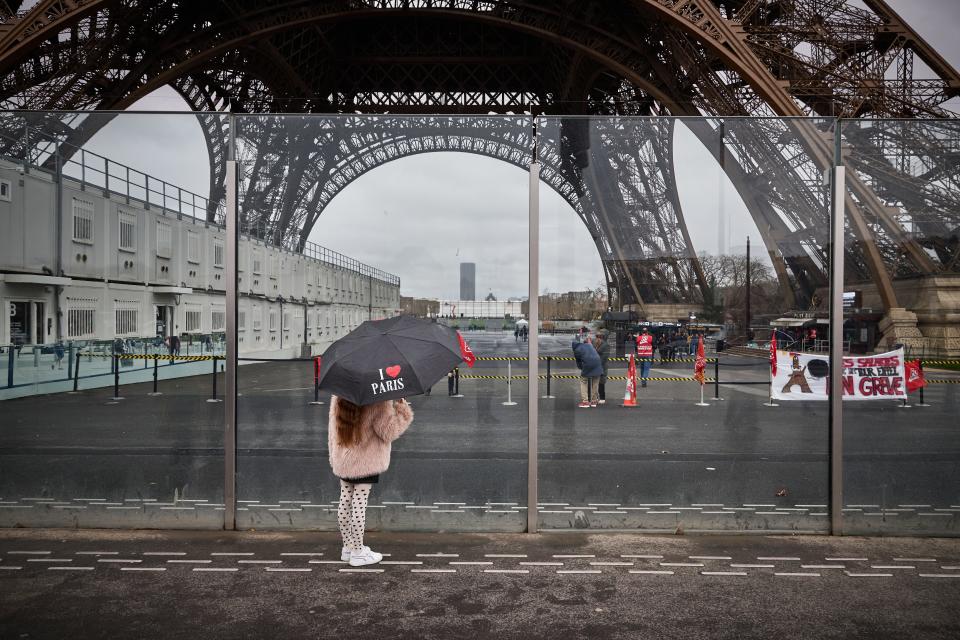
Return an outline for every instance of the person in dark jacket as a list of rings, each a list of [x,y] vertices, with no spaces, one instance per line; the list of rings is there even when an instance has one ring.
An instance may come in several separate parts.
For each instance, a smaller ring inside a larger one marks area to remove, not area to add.
[[[577,366],[581,371],[580,384],[580,393],[581,399],[578,406],[582,408],[597,407],[596,398],[591,406],[590,398],[591,389],[596,387],[596,383],[603,374],[603,369],[600,357],[593,345],[589,341],[581,342],[577,338],[571,343]]]
[[[600,358],[602,369],[602,374],[599,378],[597,396],[597,404],[605,404],[605,386],[607,381],[608,371],[608,365],[610,354],[610,347],[605,335],[598,333],[594,339],[593,344]]]

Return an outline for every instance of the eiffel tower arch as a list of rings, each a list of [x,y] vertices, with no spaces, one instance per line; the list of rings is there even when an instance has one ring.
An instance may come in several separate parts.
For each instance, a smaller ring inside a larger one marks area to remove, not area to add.
[[[109,118],[81,119],[66,111],[123,109],[161,86],[171,85],[197,114],[210,156],[209,220],[220,216],[228,138],[217,112],[424,115],[447,117],[441,130],[385,135],[392,121],[324,157],[293,143],[286,157],[248,168],[245,185],[252,204],[241,222],[272,241],[299,248],[329,201],[356,177],[389,159],[435,150],[467,150],[521,165],[533,156],[533,136],[511,135],[494,125],[472,126],[465,116],[495,114],[706,117],[690,124],[738,191],[762,235],[786,304],[800,304],[826,285],[825,209],[818,177],[833,163],[838,121],[848,171],[847,282],[862,285],[884,310],[890,340],[933,338],[941,348],[960,349],[955,319],[960,310],[960,202],[957,125],[946,102],[960,94],[960,75],[883,0],[864,0],[865,8],[842,0],[562,0],[346,0],[207,3],[177,3],[161,0],[41,0],[22,12],[17,0],[0,5],[0,97],[4,108],[47,111],[30,117],[67,153],[82,146]],[[653,120],[625,131],[616,119],[595,118],[587,128],[572,117],[543,137],[544,180],[572,205],[595,239],[615,306],[622,307],[701,299],[706,284],[686,229],[673,170],[673,123]],[[249,147],[274,144],[278,136],[307,136],[275,124],[242,140]],[[16,131],[5,131],[1,147],[8,152],[22,142]],[[258,192],[256,186],[283,183],[283,191]],[[320,174],[318,166],[338,167],[334,176]],[[620,139],[620,148],[590,142]]]

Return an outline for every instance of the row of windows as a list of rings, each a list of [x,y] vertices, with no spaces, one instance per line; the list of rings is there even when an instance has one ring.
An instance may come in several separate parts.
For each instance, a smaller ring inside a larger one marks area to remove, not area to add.
[[[91,307],[82,308],[69,308],[67,314],[67,338],[96,338],[96,309]],[[135,308],[119,307],[115,309],[115,320],[114,331],[116,336],[140,336],[139,315],[139,310]],[[185,314],[185,333],[194,333],[202,331],[200,309],[186,309]],[[211,332],[225,331],[225,310],[214,308],[211,312]]]
[[[90,201],[74,197],[72,203],[73,241],[92,245],[95,236],[94,219],[94,204]],[[363,295],[363,278],[352,274],[341,272],[331,272],[320,269],[316,275],[316,286],[326,287],[329,294],[332,287],[338,293],[347,293],[348,299],[357,300]],[[119,232],[118,247],[121,251],[131,252],[137,251],[137,218],[130,213],[118,211]],[[157,247],[155,252],[158,257],[170,259],[173,254],[173,228],[170,222],[157,219],[156,224]],[[201,259],[201,237],[199,233],[187,230],[187,262],[200,265]],[[225,255],[223,240],[213,240],[213,263],[215,267],[223,267]],[[252,253],[252,266],[254,275],[260,275],[263,269],[263,261],[259,251],[255,250]],[[273,254],[269,256],[271,269],[270,278],[277,278],[279,274],[279,255]],[[382,285],[375,285],[374,295],[378,300],[383,297]],[[240,271],[245,270],[244,255],[241,251]],[[294,277],[296,277],[296,265],[294,265]]]
[[[92,245],[95,236],[94,223],[94,206],[92,202],[74,197],[72,201],[73,241]],[[134,215],[122,211],[118,213],[119,230],[118,247],[121,251],[133,252],[137,251],[137,219]],[[168,221],[156,220],[157,241],[156,256],[164,258],[171,258],[173,249],[173,227]],[[199,265],[201,250],[201,235],[193,231],[187,231],[187,261]],[[214,240],[214,267],[224,267],[224,246],[222,241]]]

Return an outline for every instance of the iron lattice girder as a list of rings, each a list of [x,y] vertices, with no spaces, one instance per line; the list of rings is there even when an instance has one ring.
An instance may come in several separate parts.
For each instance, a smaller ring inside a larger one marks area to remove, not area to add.
[[[790,3],[748,1],[732,5],[701,0],[625,0],[618,2],[542,2],[537,0],[312,2],[171,3],[158,1],[40,0],[27,15],[8,17],[0,30],[0,97],[8,107],[63,108],[122,108],[161,84],[174,83],[194,109],[223,107],[227,98],[238,111],[284,110],[505,111],[528,108],[646,114],[654,103],[674,114],[863,114],[880,117],[948,114],[942,103],[960,90],[960,80],[954,70],[881,0],[867,0],[867,11],[838,0],[796,0]],[[886,274],[929,273],[958,268],[948,224],[935,229],[936,217],[948,209],[958,169],[948,141],[903,135],[909,156],[927,158],[926,171],[914,171],[902,162],[879,161],[868,144],[850,179],[854,190],[849,201],[860,243],[847,260],[868,267],[874,279],[889,280]],[[823,262],[814,218],[806,217],[807,236],[791,217],[815,207],[819,197],[810,177],[820,171],[832,145],[828,139],[802,140],[803,153],[774,153],[777,144],[757,135],[726,155],[725,169],[743,195],[774,258],[801,281],[815,282]],[[306,237],[304,209],[322,210],[325,190],[297,188],[275,196],[283,208],[274,237]],[[200,115],[212,160],[210,220],[215,217],[222,180],[224,133],[212,116]],[[624,181],[620,197],[635,198],[647,187],[629,176],[630,161],[619,160]],[[755,171],[769,162],[793,176],[770,188]],[[52,137],[80,146],[95,128],[88,126]],[[918,56],[936,77],[913,78],[913,58]],[[447,26],[444,38],[415,26],[428,23]],[[893,197],[911,190],[925,198]],[[579,187],[563,182],[556,186],[575,193]],[[918,242],[906,226],[924,231]],[[400,61],[385,73],[387,57]],[[765,206],[760,192],[767,192],[773,203]],[[309,163],[300,182],[310,183]],[[364,33],[380,33],[381,45]],[[855,152],[861,142],[846,141]],[[937,187],[924,187],[930,175]]]

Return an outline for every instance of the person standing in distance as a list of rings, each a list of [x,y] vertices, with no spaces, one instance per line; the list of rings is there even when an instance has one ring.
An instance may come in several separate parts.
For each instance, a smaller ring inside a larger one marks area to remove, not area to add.
[[[643,327],[641,333],[636,337],[637,355],[641,365],[641,386],[646,388],[653,354],[653,337],[649,332],[648,327]]]
[[[338,510],[338,524],[343,540],[341,560],[354,567],[378,563],[384,557],[363,544],[366,508],[372,485],[379,481],[379,475],[389,468],[392,442],[401,436],[412,422],[413,414],[411,407],[405,400],[389,400],[366,406],[361,406],[332,395],[328,425],[328,444],[330,465],[334,474],[340,479],[341,492]]]
[[[601,333],[597,333],[593,343],[601,361],[602,373],[599,379],[597,394],[597,404],[605,404],[605,386],[607,382],[610,352],[610,347],[605,334]]]
[[[597,399],[595,395],[591,398],[591,393],[596,394],[597,383],[602,375],[603,371],[600,357],[590,340],[586,334],[583,342],[576,338],[571,343],[577,366],[581,371],[580,384],[580,399],[579,408],[597,407]]]

